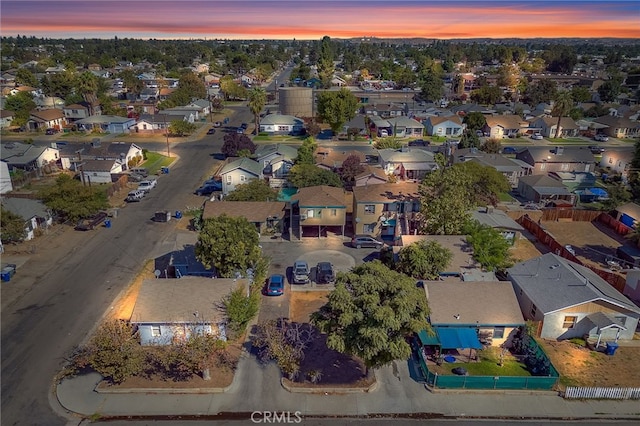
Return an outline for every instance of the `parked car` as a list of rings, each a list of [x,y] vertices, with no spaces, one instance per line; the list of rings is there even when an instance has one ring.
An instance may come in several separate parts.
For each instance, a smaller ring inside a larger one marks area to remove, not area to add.
[[[156,187],[158,181],[154,180],[144,180],[139,183],[138,189],[143,191],[147,193],[152,189]]]
[[[236,133],[240,134],[244,134],[244,129],[240,127],[239,127],[236,129]]]
[[[502,148],[502,153],[505,154],[515,154],[517,153],[517,149],[515,147],[511,147],[507,146]]]
[[[303,261],[296,261],[293,266],[292,275],[293,283],[298,284],[307,284],[310,280],[309,276],[310,274],[310,270],[307,262]]]
[[[284,276],[280,274],[274,274],[269,277],[266,290],[266,294],[270,296],[279,296],[284,294]]]
[[[417,140],[410,141],[408,144],[408,146],[428,146],[430,143],[431,142],[420,139],[417,139]]]
[[[213,128],[211,128],[207,131],[207,135],[211,135],[215,134],[216,129],[212,127]]]
[[[602,154],[605,150],[605,149],[599,146],[589,146],[590,151],[594,154]]]
[[[53,135],[57,132],[56,129],[52,128],[47,128],[45,133],[47,134],[45,135]]]
[[[220,127],[222,126],[222,122],[218,121],[217,121],[213,123],[213,126],[216,127]]]
[[[140,201],[144,198],[145,194],[145,192],[141,190],[137,189],[129,192],[127,197],[126,200],[128,202],[136,202]]]
[[[248,124],[246,123],[242,123],[240,127],[244,130],[246,130],[248,128]]]
[[[383,242],[370,236],[366,235],[353,235],[351,242],[352,247],[360,249],[360,248],[364,247],[380,249],[384,244]]]
[[[595,134],[594,140],[602,142],[605,142],[609,140],[609,137],[603,134],[597,134],[596,136]]]
[[[75,230],[83,231],[87,231],[92,230],[106,220],[108,216],[106,212],[100,212],[95,215],[87,219],[82,220],[75,226]]]
[[[316,267],[316,283],[320,284],[325,283],[330,284],[335,282],[335,274],[333,265],[329,262],[319,262]]]
[[[146,168],[136,167],[138,168],[134,168],[130,169],[130,172],[134,174],[140,175],[146,178],[147,176],[148,178],[148,171]]]
[[[531,135],[531,139],[536,140],[542,140],[543,138],[543,136],[539,133],[535,133]]]
[[[213,192],[222,191],[222,182],[220,181],[206,181],[202,186],[195,190],[195,194],[200,196],[205,195],[209,195],[213,193]]]
[[[132,173],[128,175],[128,182],[140,182],[144,180],[146,178],[143,176],[138,174]]]

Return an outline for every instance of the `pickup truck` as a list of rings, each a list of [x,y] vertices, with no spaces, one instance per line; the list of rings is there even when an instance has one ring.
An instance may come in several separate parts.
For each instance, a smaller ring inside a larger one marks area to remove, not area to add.
[[[152,189],[156,187],[158,181],[154,180],[144,180],[139,183],[138,189],[147,193]]]

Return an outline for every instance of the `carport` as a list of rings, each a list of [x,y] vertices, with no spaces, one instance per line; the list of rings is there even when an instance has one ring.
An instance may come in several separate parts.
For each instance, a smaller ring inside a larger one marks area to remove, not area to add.
[[[478,338],[477,332],[474,328],[456,327],[433,327],[435,334],[430,336],[425,330],[421,330],[418,334],[420,342],[423,346],[439,346],[440,352],[446,350],[469,349],[469,360],[471,360],[472,350],[482,349],[483,347]]]

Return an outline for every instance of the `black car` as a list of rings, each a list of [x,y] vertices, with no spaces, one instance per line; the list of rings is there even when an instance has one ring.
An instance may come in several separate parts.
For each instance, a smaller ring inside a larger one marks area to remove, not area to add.
[[[216,131],[215,128],[211,128],[207,131],[207,135],[211,135],[215,134]]]
[[[589,146],[590,151],[594,154],[602,154],[605,150],[604,148],[597,146]]]
[[[413,147],[414,146],[428,146],[430,143],[431,142],[420,139],[417,139],[409,142],[408,145]]]
[[[244,130],[246,130],[248,128],[248,124],[246,123],[242,123],[240,127]]]
[[[322,283],[326,283],[330,284],[335,282],[335,274],[333,266],[330,262],[319,262],[316,267],[316,283],[320,284]]]
[[[222,189],[222,182],[220,181],[206,181],[202,186],[195,190],[195,194],[200,196],[205,195],[210,195],[215,192],[223,190]]]
[[[48,128],[45,133],[47,134],[45,135],[54,135],[56,132],[56,130],[52,128]]]

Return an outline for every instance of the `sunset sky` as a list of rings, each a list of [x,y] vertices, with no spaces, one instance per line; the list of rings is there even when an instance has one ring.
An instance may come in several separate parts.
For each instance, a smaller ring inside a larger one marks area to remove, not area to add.
[[[496,38],[571,37],[600,38],[607,37],[640,38],[640,1],[577,1],[533,0],[524,2],[508,1],[441,1],[363,0],[339,1],[330,0],[264,1],[216,1],[140,0],[118,1],[80,0],[55,1],[2,0],[0,4],[0,32],[2,36],[22,35],[55,38],[161,38],[166,39],[189,38],[264,39],[318,39],[325,35],[335,38],[346,38],[366,36],[385,37],[466,38],[487,37]]]

